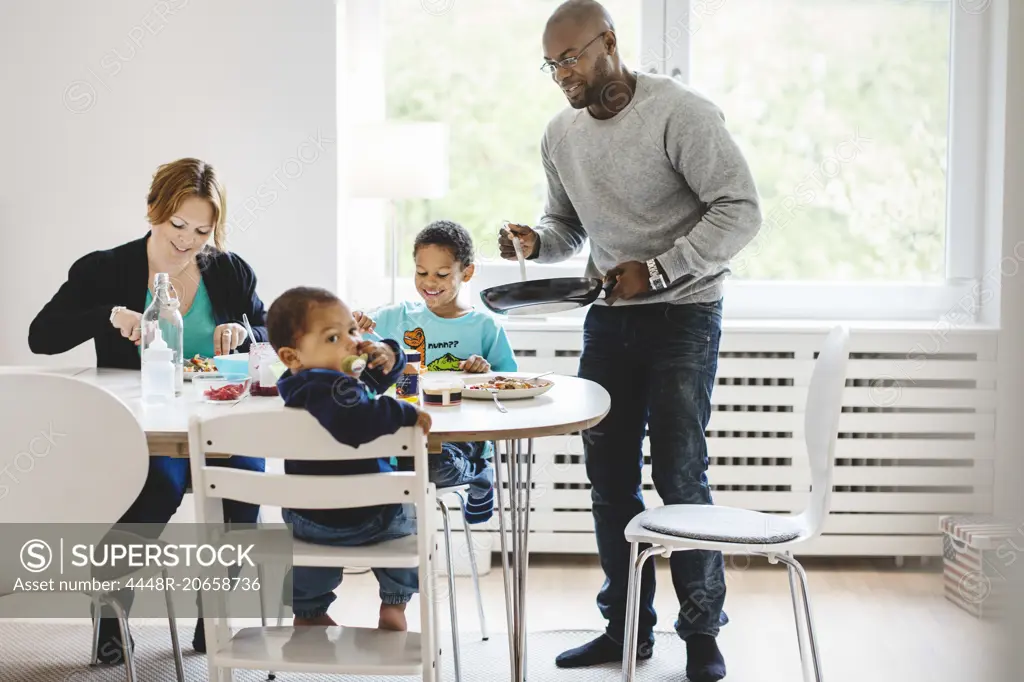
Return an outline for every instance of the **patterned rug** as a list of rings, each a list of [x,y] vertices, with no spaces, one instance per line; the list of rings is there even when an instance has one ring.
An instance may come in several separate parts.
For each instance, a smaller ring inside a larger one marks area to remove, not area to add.
[[[90,668],[88,664],[91,630],[88,624],[0,622],[0,682],[125,682],[124,667]],[[619,681],[622,669],[616,665],[574,670],[560,670],[554,664],[554,659],[561,652],[597,636],[596,631],[565,631],[531,632],[527,656],[528,678],[531,682]],[[491,682],[509,677],[508,636],[495,631],[486,643],[473,633],[464,633],[462,639],[463,682]],[[138,682],[176,682],[167,626],[144,624],[133,626]],[[684,645],[673,632],[658,633],[654,658],[638,663],[637,675],[646,682],[664,681],[681,682],[686,678],[681,666],[686,657]],[[183,645],[186,679],[190,682],[207,681],[206,658],[191,651],[192,626],[180,627],[179,638]],[[348,676],[315,674],[277,673],[277,682],[342,682]],[[261,682],[267,679],[261,671],[236,671],[233,678],[238,682]],[[443,667],[443,679],[450,682],[455,680],[446,632],[443,641],[446,655]],[[407,682],[411,677],[351,677],[368,682]]]

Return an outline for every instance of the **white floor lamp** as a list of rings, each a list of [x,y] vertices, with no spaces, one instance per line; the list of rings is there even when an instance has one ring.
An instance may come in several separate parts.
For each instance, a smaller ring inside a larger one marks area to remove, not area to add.
[[[348,162],[348,193],[351,198],[383,199],[388,201],[390,237],[391,289],[391,303],[395,303],[397,298],[398,252],[398,228],[393,201],[405,199],[434,199],[444,197],[449,187],[448,152],[448,128],[446,124],[421,122],[395,122],[357,125],[353,127]]]

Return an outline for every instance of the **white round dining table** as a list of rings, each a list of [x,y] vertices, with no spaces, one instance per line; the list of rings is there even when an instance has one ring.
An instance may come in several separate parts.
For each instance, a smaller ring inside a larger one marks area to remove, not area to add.
[[[451,407],[430,406],[426,408],[433,421],[430,443],[492,441],[495,447],[496,490],[498,495],[499,533],[505,594],[512,681],[523,682],[526,678],[526,598],[529,551],[529,527],[532,489],[533,443],[534,438],[571,434],[594,426],[606,416],[610,408],[610,396],[604,388],[594,382],[576,377],[556,375],[550,378],[554,386],[546,393],[532,398],[500,401],[504,412],[491,400],[463,399],[460,405]],[[528,378],[528,373],[502,373],[506,377]]]
[[[442,442],[494,442],[500,542],[505,593],[512,680],[522,682],[526,679],[526,599],[534,438],[572,434],[593,427],[606,416],[610,408],[610,396],[604,388],[593,382],[573,376],[554,375],[548,377],[554,384],[548,392],[531,398],[501,401],[504,412],[493,401],[464,398],[459,405],[423,407],[431,415],[432,425],[427,444],[431,452],[438,452]],[[156,408],[142,405],[139,371],[98,368],[5,367],[1,371],[36,371],[69,375],[104,388],[122,400],[137,418],[147,436],[152,456],[188,457],[188,425],[190,416],[197,413],[213,414],[221,410],[261,411],[287,409],[279,397],[248,397],[236,403],[221,405],[207,403],[187,381],[181,394],[168,404]],[[445,372],[445,378],[478,379],[482,376]],[[509,377],[528,378],[529,373],[502,373]]]

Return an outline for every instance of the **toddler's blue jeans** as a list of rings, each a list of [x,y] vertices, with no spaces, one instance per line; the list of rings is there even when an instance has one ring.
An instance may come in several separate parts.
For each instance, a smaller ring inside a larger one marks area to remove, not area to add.
[[[347,528],[328,527],[308,520],[288,509],[282,510],[284,523],[292,524],[294,538],[312,543],[335,546],[358,546],[374,544],[416,534],[416,518],[414,505],[381,505],[380,512],[359,525]],[[293,611],[296,617],[311,618],[323,615],[336,598],[334,591],[341,585],[343,572],[341,568],[295,566],[292,570],[293,592]],[[381,601],[385,604],[406,604],[418,590],[418,569],[372,568],[378,582]]]

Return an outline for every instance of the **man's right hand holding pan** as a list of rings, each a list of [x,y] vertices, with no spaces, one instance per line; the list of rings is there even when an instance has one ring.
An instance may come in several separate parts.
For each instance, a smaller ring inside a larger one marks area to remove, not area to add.
[[[506,223],[502,228],[499,234],[499,242],[500,254],[503,259],[518,260],[512,240],[513,235],[518,237],[521,243],[525,259],[535,259],[539,253],[540,241],[538,233],[528,226],[511,223]]]

